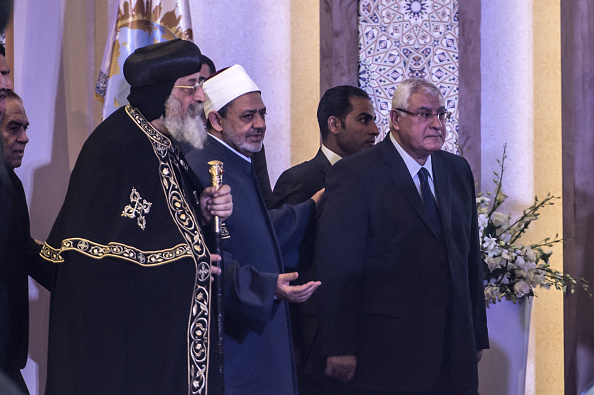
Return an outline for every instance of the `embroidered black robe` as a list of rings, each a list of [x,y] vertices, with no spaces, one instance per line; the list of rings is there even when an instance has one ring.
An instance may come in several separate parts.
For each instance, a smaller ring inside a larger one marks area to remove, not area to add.
[[[209,254],[198,226],[193,191],[184,189],[184,160],[175,144],[152,127],[137,109],[128,106],[118,110],[98,126],[85,143],[72,173],[65,201],[41,254],[56,265],[54,289],[51,296],[47,394],[200,394],[213,393],[208,387],[209,312],[210,304]]]

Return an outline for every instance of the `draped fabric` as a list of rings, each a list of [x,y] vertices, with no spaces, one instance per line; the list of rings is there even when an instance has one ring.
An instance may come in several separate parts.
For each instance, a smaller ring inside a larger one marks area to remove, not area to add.
[[[130,88],[123,75],[123,65],[125,60],[135,49],[154,43],[180,38],[191,41],[193,37],[189,4],[188,0],[120,0],[113,29],[108,32],[109,36],[107,41],[103,59],[95,91],[98,98],[104,101],[103,114],[103,120],[119,107],[128,103],[126,98]]]

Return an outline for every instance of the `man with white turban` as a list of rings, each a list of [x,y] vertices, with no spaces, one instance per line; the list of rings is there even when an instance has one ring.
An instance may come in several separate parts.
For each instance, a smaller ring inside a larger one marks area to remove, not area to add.
[[[320,282],[312,281],[302,285],[289,285],[290,281],[297,279],[297,273],[284,273],[283,256],[297,257],[297,248],[305,230],[315,216],[315,202],[311,200],[296,206],[268,212],[258,184],[250,156],[261,149],[266,129],[265,117],[266,113],[260,90],[241,66],[235,65],[217,73],[204,83],[206,99],[204,105],[209,135],[203,147],[187,154],[188,161],[203,183],[208,179],[207,162],[213,160],[224,162],[224,182],[230,186],[234,195],[234,213],[226,222],[229,238],[224,240],[223,249],[234,261],[225,261],[225,334],[224,338],[225,364],[225,394],[289,395],[298,393],[292,346],[287,302],[304,302],[319,286]],[[229,287],[233,280],[233,284],[245,284],[245,287]],[[250,276],[245,276],[248,267]]]

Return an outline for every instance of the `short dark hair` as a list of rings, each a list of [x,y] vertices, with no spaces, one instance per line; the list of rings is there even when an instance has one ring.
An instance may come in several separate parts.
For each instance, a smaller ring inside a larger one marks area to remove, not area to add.
[[[319,103],[317,113],[317,117],[321,135],[323,140],[326,140],[329,131],[328,126],[328,117],[333,116],[338,117],[344,123],[346,117],[353,109],[350,101],[351,97],[360,97],[370,100],[369,95],[363,89],[348,85],[341,85],[329,89],[325,92]]]
[[[216,73],[216,68],[214,62],[208,57],[206,55],[202,54],[201,56],[202,60],[202,63],[207,65],[208,66],[210,75],[212,75]]]

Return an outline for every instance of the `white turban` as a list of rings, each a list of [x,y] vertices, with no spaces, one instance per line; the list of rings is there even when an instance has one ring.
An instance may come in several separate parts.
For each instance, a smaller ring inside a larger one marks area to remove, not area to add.
[[[241,65],[236,64],[215,75],[204,82],[203,88],[206,98],[204,105],[204,112],[208,118],[209,112],[217,111],[230,102],[238,97],[251,92],[259,92],[260,90]]]

